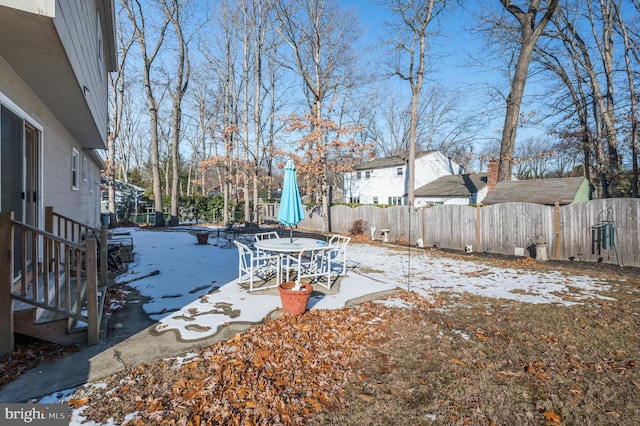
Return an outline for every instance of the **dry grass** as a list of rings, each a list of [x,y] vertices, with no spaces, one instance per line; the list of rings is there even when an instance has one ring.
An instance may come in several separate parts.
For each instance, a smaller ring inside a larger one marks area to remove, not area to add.
[[[441,295],[437,309],[413,309],[404,317],[390,325],[393,329],[392,338],[362,359],[357,381],[350,382],[347,393],[348,408],[341,412],[324,412],[313,419],[313,424],[386,425],[518,424],[633,425],[640,424],[640,344],[638,281],[617,282],[610,295],[618,300],[594,300],[588,304],[566,307],[555,305],[534,305],[467,295]]]
[[[105,421],[110,417],[121,418],[134,411],[138,414],[131,424],[250,424],[379,425],[559,425],[640,425],[640,282],[638,271],[592,266],[540,264],[530,261],[502,259],[477,259],[497,266],[537,269],[554,268],[570,274],[574,268],[609,281],[610,290],[600,298],[572,306],[530,304],[463,294],[440,294],[434,303],[407,292],[401,296],[413,306],[409,309],[371,303],[335,311],[313,310],[298,318],[283,317],[237,335],[233,340],[200,350],[198,356],[185,364],[164,360],[140,366],[105,380],[107,387],[86,387],[77,392],[71,405],[86,407],[83,414],[92,420]]]

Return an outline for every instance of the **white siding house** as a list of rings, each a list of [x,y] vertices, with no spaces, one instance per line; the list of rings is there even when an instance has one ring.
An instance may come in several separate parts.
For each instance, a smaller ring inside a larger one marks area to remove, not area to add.
[[[373,204],[406,204],[407,190],[407,162],[405,158],[395,156],[391,157],[379,158],[353,166],[353,172],[344,173],[344,202],[350,203]],[[442,176],[459,174],[463,172],[462,167],[438,151],[430,151],[416,155],[415,164],[415,188],[419,188],[437,179]]]
[[[0,211],[13,211],[15,219],[42,228],[44,207],[52,206],[55,212],[91,226],[98,226],[100,214],[100,171],[104,164],[95,150],[107,148],[108,72],[115,69],[116,63],[114,0],[0,0],[0,184]]]

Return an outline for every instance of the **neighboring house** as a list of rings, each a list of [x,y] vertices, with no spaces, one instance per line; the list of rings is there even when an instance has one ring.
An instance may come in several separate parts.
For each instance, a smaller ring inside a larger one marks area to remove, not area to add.
[[[139,213],[139,207],[141,203],[141,200],[146,190],[144,188],[122,181],[116,179],[114,183],[115,193],[116,214],[119,219],[127,218],[125,214]],[[108,183],[106,178],[103,177],[101,195],[102,193],[101,214],[107,214],[110,212],[109,207],[109,202]]]
[[[350,203],[399,205],[406,204],[406,198],[408,190],[407,183],[407,159],[397,156],[379,158],[359,164],[353,167],[353,171],[344,174],[344,201]],[[437,150],[416,154],[415,163],[415,177],[414,188],[419,188],[443,176],[459,174],[463,171],[462,167]]]
[[[495,186],[483,200],[483,204],[493,204],[509,202],[525,202],[549,205],[554,205],[557,201],[560,205],[564,205],[591,200],[591,194],[590,185],[587,179],[583,177],[573,177],[571,178],[561,178],[543,179],[497,182]]]
[[[15,219],[42,229],[45,207],[53,207],[55,212],[90,226],[99,226],[100,210],[100,169],[105,166],[95,150],[107,148],[108,72],[116,69],[116,61],[114,0],[0,0],[0,184],[0,211],[13,211]]]
[[[467,205],[481,203],[487,194],[487,173],[474,173],[470,174],[464,174],[443,176],[415,190],[415,203],[416,207],[450,204]]]

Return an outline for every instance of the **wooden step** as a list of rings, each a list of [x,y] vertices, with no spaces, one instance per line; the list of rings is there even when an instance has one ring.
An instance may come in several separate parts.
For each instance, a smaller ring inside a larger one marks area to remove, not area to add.
[[[88,339],[87,332],[88,323],[80,322],[73,318],[67,317],[60,313],[57,313],[39,308],[31,307],[14,312],[14,332],[20,334],[63,345],[86,344]],[[98,290],[99,294],[98,301],[98,317],[102,326],[102,316],[104,309],[104,303],[106,296],[106,287],[100,287]]]
[[[36,308],[26,309],[14,313],[14,332],[20,334],[36,338],[41,340],[55,343],[63,345],[86,344],[87,340],[87,335],[86,330],[83,332],[68,333],[67,329],[68,325],[68,321],[66,318],[44,323],[35,323],[35,314]]]

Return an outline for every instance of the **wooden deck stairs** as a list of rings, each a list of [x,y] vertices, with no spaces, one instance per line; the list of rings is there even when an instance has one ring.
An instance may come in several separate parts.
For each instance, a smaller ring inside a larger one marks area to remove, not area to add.
[[[14,332],[61,344],[96,344],[99,340],[100,326],[107,282],[107,244],[98,252],[98,235],[106,240],[106,226],[99,231],[57,214],[47,207],[44,230],[13,220],[13,212],[0,212],[0,296],[0,356],[13,352]]]

